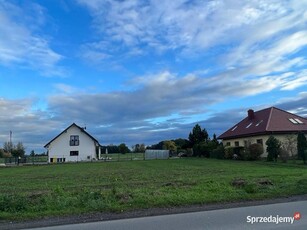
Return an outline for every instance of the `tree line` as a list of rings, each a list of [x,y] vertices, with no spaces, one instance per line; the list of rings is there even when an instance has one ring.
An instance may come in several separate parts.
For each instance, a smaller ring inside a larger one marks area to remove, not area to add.
[[[0,157],[23,157],[25,154],[25,148],[22,142],[18,142],[15,146],[12,142],[4,142],[3,147],[4,148],[0,149]]]

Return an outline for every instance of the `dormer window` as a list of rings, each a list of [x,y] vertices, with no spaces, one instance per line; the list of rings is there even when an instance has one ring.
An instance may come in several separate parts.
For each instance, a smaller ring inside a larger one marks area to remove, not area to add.
[[[79,136],[77,135],[71,135],[70,138],[70,146],[79,146]]]

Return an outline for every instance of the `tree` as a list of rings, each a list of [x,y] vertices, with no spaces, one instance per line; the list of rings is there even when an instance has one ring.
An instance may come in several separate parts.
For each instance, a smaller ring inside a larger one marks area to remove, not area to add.
[[[163,144],[163,149],[170,150],[171,152],[175,152],[177,151],[177,147],[174,141],[172,141],[166,140],[168,141],[164,141]]]
[[[219,141],[218,141],[215,133],[214,132],[212,142],[216,144],[217,147],[219,145]]]
[[[133,146],[133,151],[136,153],[141,153],[145,152],[146,148],[145,149],[145,144],[141,143],[143,144],[137,144]]]
[[[4,150],[2,149],[0,149],[0,158],[3,158],[4,156]]]
[[[13,150],[13,146],[12,142],[4,142],[3,146],[3,150],[8,153],[12,153],[10,152]]]
[[[280,153],[281,149],[281,145],[280,141],[273,136],[270,136],[268,140],[266,142],[267,147],[266,149],[268,153],[267,160],[269,161],[273,161],[277,162],[277,158]]]
[[[18,142],[16,146],[13,146],[12,152],[12,156],[15,157],[23,157],[25,154],[25,148],[22,143],[23,142]]]
[[[204,129],[202,130],[200,125],[198,124],[196,124],[193,128],[192,132],[190,132],[189,137],[189,141],[191,142],[192,148],[195,145],[200,143],[204,141],[208,141],[208,137],[209,137],[207,132],[206,129]]]
[[[35,154],[34,150],[31,150],[30,156],[33,156],[31,157],[35,156]]]
[[[294,135],[287,135],[282,143],[282,147],[285,151],[289,153],[292,158],[294,158],[294,156],[297,152],[297,144],[296,139]]]
[[[121,143],[118,147],[120,153],[124,154],[128,152],[129,152],[129,148],[127,147],[125,143]]]
[[[307,145],[307,141],[305,136],[304,133],[300,132],[297,137],[297,150],[298,156],[301,160],[302,158],[305,165],[306,163],[306,157]]]

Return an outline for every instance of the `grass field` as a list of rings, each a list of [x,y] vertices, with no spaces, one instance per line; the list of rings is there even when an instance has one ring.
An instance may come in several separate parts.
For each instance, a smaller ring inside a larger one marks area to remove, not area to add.
[[[77,214],[88,212],[121,212],[126,210],[156,207],[166,207],[184,205],[213,203],[243,200],[260,199],[307,193],[307,167],[303,165],[277,163],[232,161],[208,159],[188,159],[114,162],[80,163],[14,167],[0,168],[0,220],[36,218],[46,216]],[[230,183],[237,178],[243,179],[248,183],[240,187],[235,187]],[[264,179],[269,179],[274,185],[261,185],[257,182]]]

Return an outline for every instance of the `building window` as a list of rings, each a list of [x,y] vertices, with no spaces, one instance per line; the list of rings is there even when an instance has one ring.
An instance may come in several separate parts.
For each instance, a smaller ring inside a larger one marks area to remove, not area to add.
[[[230,146],[232,144],[230,142],[226,142],[226,146]]]
[[[78,146],[79,144],[79,136],[77,135],[71,135],[70,138],[70,146]]]
[[[78,156],[79,155],[79,151],[70,151],[70,156]]]
[[[262,139],[258,139],[256,140],[257,144],[259,144],[263,145],[263,140]]]
[[[239,141],[235,141],[235,147],[239,147]]]
[[[53,163],[53,158],[50,158],[50,163]]]

